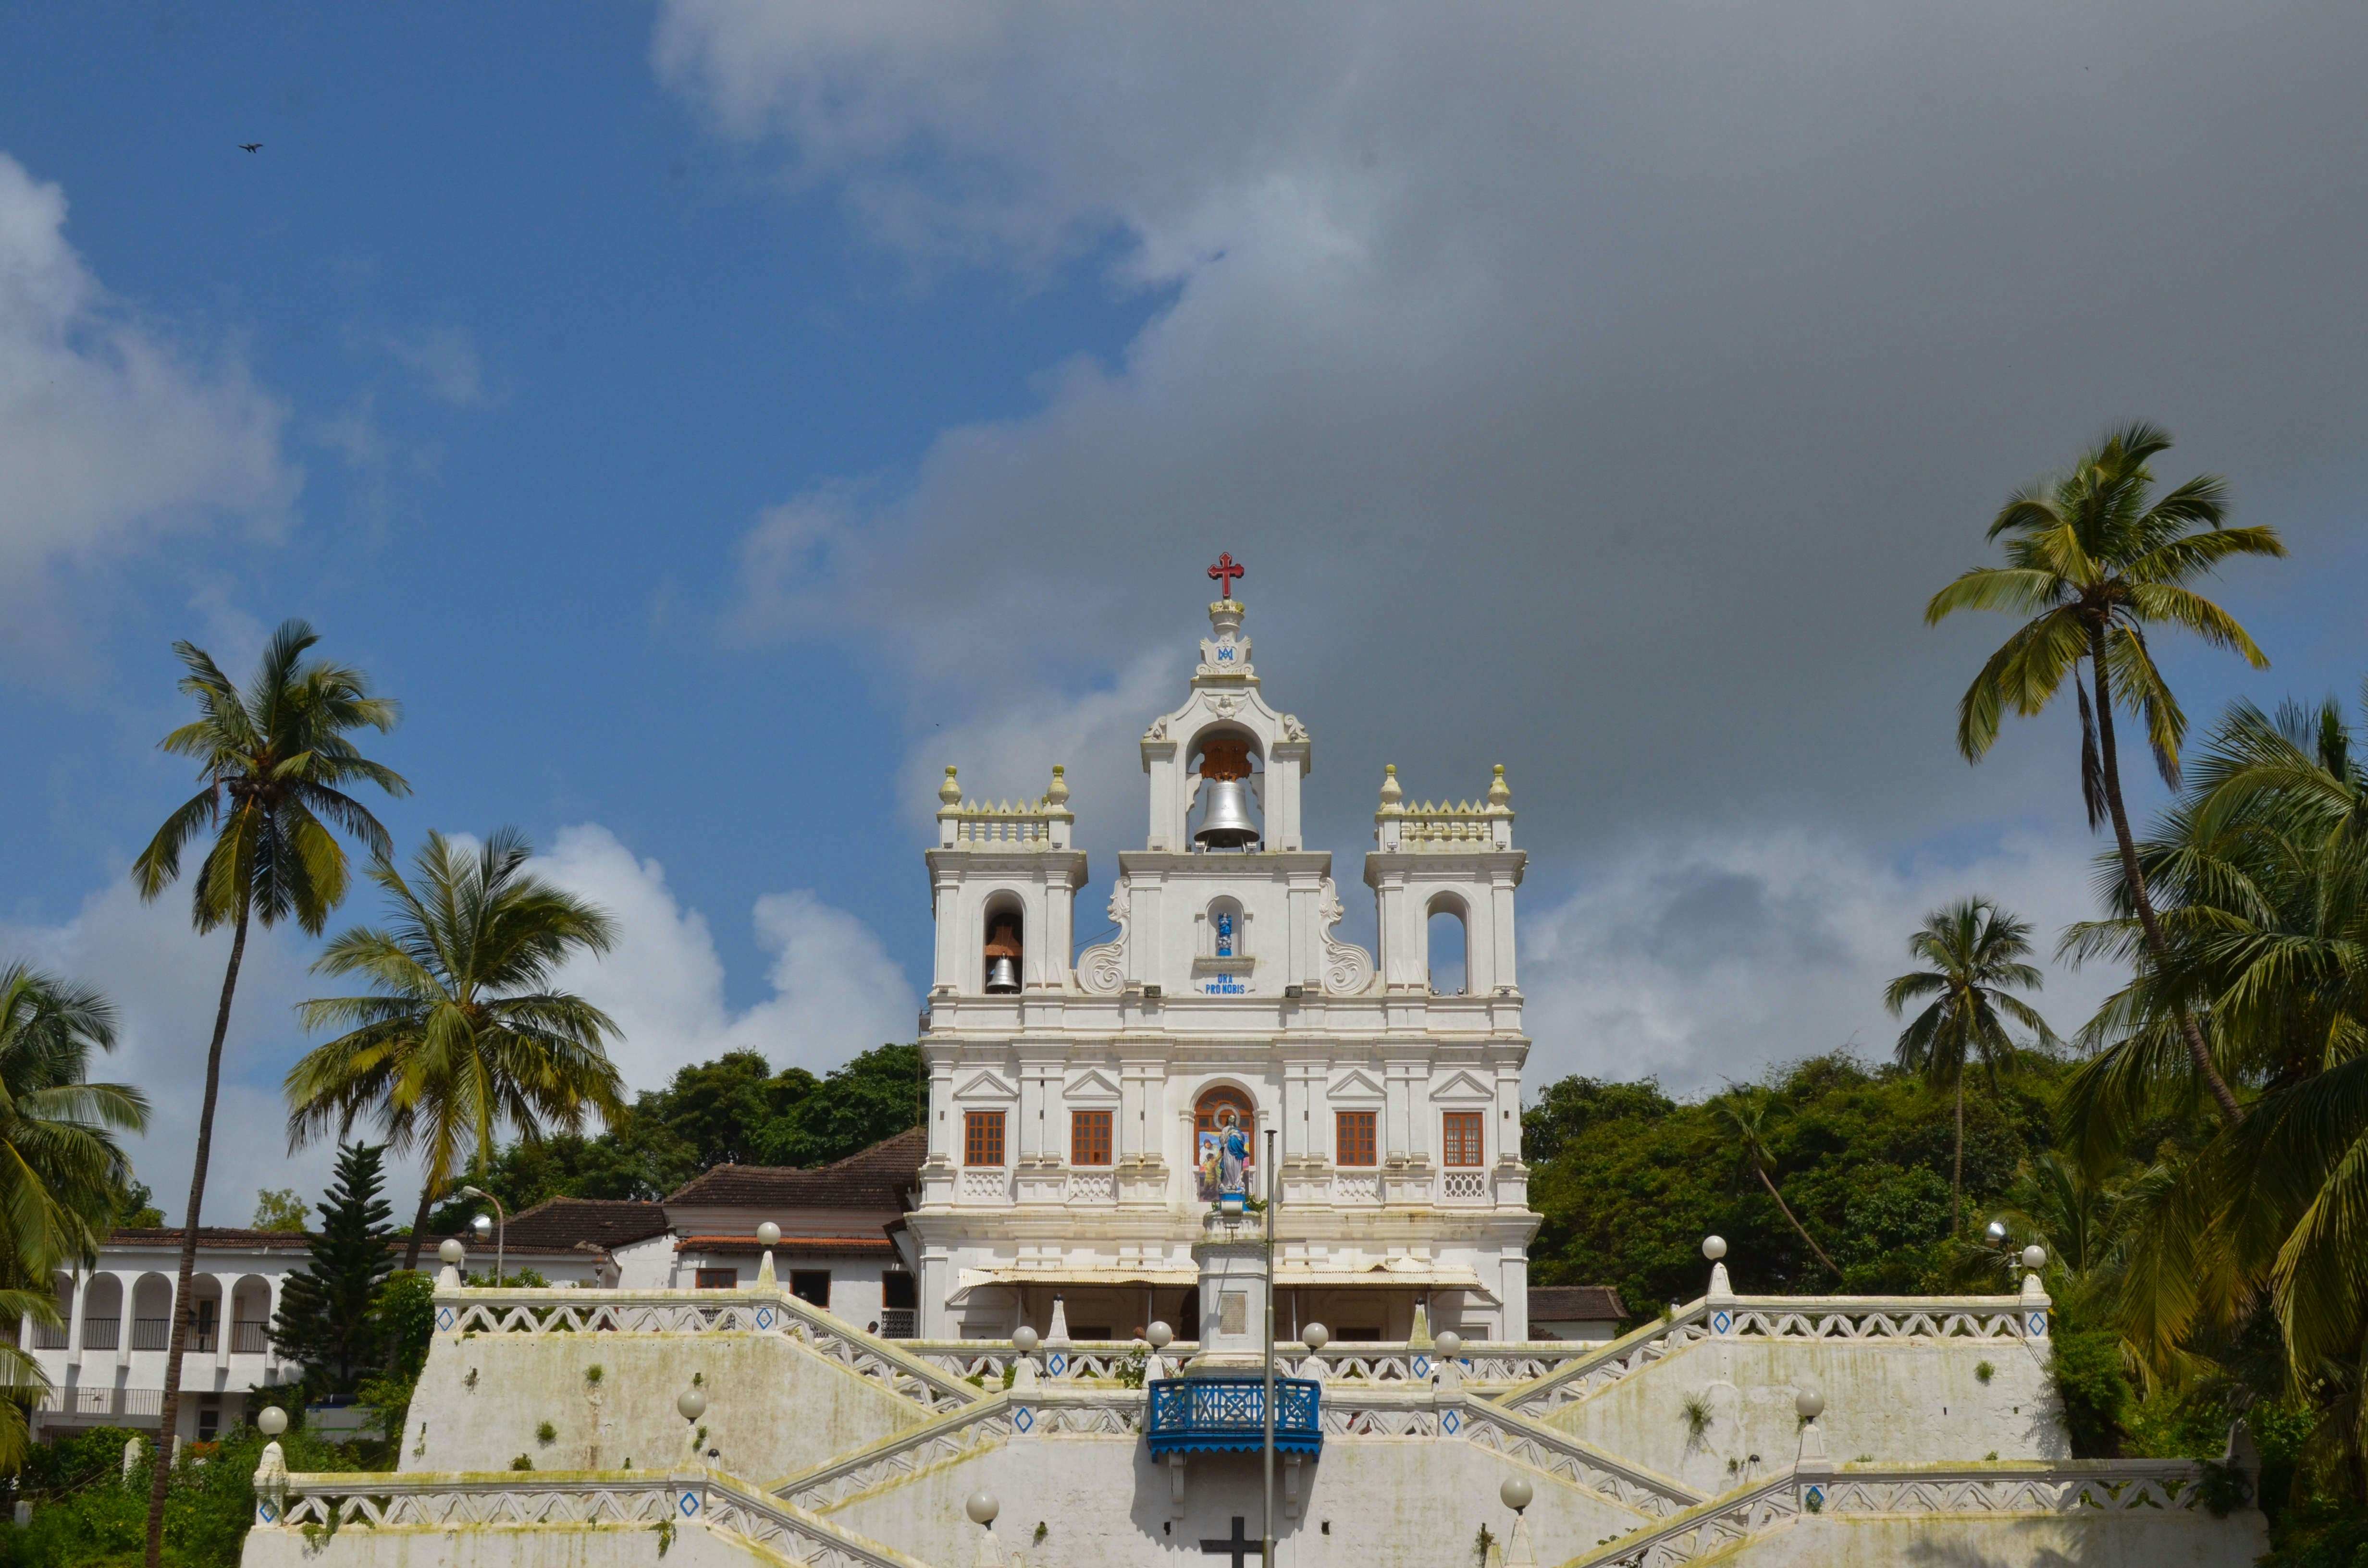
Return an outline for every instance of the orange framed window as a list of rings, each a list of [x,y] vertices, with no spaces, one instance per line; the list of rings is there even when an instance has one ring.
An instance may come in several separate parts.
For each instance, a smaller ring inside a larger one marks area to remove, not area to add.
[[[1377,1165],[1377,1113],[1370,1110],[1337,1112],[1336,1164],[1344,1167],[1372,1167]]]
[[[1448,1112],[1443,1115],[1443,1164],[1452,1167],[1476,1167],[1483,1164],[1482,1145],[1485,1117],[1481,1112]]]
[[[973,1110],[965,1113],[964,1165],[973,1166],[1003,1166],[1006,1163],[1006,1113],[1000,1110],[985,1111]]]
[[[1072,1112],[1071,1164],[1079,1166],[1105,1166],[1112,1164],[1112,1131],[1113,1113],[1107,1109],[1080,1110]]]

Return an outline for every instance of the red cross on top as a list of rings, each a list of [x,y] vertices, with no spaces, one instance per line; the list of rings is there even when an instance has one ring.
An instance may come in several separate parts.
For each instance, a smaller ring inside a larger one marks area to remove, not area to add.
[[[1221,553],[1219,562],[1208,568],[1208,576],[1220,582],[1222,597],[1230,601],[1233,580],[1247,575],[1247,568],[1235,562],[1229,551]]]

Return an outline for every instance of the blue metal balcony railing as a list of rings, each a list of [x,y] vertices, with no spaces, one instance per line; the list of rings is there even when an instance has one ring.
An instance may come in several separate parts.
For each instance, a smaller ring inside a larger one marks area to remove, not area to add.
[[[1156,1381],[1150,1384],[1146,1434],[1152,1454],[1260,1450],[1263,1440],[1263,1379],[1255,1377],[1202,1377]],[[1315,1381],[1277,1378],[1274,1441],[1277,1451],[1314,1455],[1320,1450],[1319,1385]]]

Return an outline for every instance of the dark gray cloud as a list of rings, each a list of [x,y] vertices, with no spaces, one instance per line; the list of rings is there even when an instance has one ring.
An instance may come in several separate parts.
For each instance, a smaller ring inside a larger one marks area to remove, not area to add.
[[[1179,674],[1216,548],[1246,557],[1259,667],[1318,737],[1315,824],[1341,849],[1360,842],[1381,762],[1398,761],[1416,793],[1474,793],[1502,760],[1553,898],[1674,845],[1801,829],[1885,863],[1908,846],[2042,816],[2066,831],[2045,858],[2076,857],[2063,727],[2016,733],[1984,769],[1967,770],[1950,747],[1952,699],[2003,624],[1920,627],[1923,598],[1984,553],[1978,530],[2006,494],[2110,422],[2143,414],[2185,437],[2169,465],[2232,473],[2248,518],[2283,525],[2317,572],[2358,569],[2357,544],[2322,518],[2360,475],[2365,17],[2327,6],[1708,6],[1207,10],[827,8],[677,0],[659,25],[659,67],[732,134],[840,192],[884,244],[919,267],[990,266],[1026,275],[1118,245],[1117,280],[1173,294],[1117,364],[1060,367],[1030,417],[943,433],[906,486],[787,498],[748,538],[742,635],[857,627],[891,651],[902,691],[973,714],[963,733],[1018,762],[1030,736],[1071,744],[1113,846],[1135,832],[1131,724],[1107,694],[1154,665]],[[2246,568],[2220,591],[2277,649],[2286,567]],[[1685,900],[1649,915],[1691,928],[1708,960],[1736,914]],[[987,786],[1037,787],[1033,764]]]

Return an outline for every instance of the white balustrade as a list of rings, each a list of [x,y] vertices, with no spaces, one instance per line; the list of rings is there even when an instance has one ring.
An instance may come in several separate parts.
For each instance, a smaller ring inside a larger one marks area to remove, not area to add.
[[[1440,1179],[1441,1201],[1449,1203],[1477,1203],[1488,1201],[1490,1195],[1487,1173],[1482,1170],[1450,1169],[1441,1173]]]

